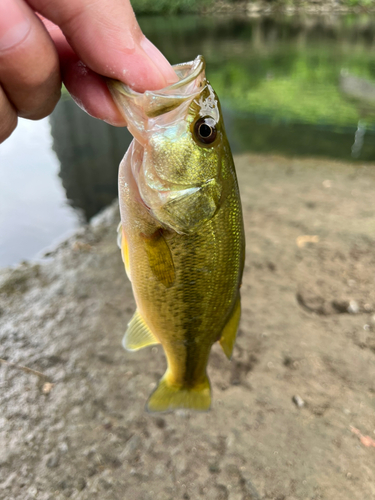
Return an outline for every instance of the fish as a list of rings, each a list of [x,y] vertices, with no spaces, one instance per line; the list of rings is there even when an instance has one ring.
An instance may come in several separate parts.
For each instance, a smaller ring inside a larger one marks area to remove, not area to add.
[[[207,366],[212,345],[218,341],[227,357],[231,358],[241,315],[240,292],[245,256],[245,239],[240,194],[232,154],[225,131],[219,99],[205,76],[205,59],[199,55],[194,61],[173,66],[179,81],[163,89],[138,93],[119,81],[112,80],[107,83],[114,100],[125,119],[134,138],[120,165],[119,172],[119,200],[121,220],[118,239],[127,276],[131,282],[137,308],[127,327],[122,344],[127,351],[134,351],[152,345],[161,344],[167,360],[167,370],[147,402],[146,409],[151,412],[165,412],[181,408],[202,411],[210,410],[211,403],[211,388],[207,373]]]

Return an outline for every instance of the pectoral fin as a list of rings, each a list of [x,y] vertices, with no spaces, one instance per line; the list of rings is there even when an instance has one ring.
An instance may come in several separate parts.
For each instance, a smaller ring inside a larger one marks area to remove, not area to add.
[[[240,297],[239,293],[236,302],[232,312],[222,332],[221,339],[220,337],[219,342],[224,352],[228,359],[231,358],[236,338],[237,331],[239,323],[241,312],[241,306]]]
[[[129,257],[129,253],[127,240],[124,231],[123,231],[121,223],[120,223],[117,229],[118,236],[117,237],[117,243],[119,247],[121,250],[122,259],[124,263],[126,273],[130,281],[131,281],[130,272]]]
[[[171,252],[167,243],[163,235],[162,230],[159,230],[151,236],[143,236],[144,241],[150,267],[155,277],[168,288],[172,286],[175,280],[175,270]]]
[[[123,338],[122,344],[125,349],[129,351],[134,351],[150,345],[158,344],[159,342],[146,324],[138,309],[137,309],[130,322]]]

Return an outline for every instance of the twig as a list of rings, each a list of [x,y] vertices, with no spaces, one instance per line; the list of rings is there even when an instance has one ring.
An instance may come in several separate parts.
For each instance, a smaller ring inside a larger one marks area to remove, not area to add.
[[[43,378],[47,379],[50,378],[46,375],[40,372],[24,366],[12,363],[0,358],[0,363],[2,363],[10,367],[14,368],[19,369],[27,373],[29,373],[37,376]]]

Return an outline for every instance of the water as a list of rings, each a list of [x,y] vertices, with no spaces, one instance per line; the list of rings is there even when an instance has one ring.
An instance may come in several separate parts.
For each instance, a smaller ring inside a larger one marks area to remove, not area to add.
[[[66,202],[65,192],[59,180],[58,175],[60,166],[57,158],[52,149],[52,141],[49,124],[47,119],[36,122],[20,119],[18,127],[11,137],[0,146],[0,229],[1,233],[0,258],[0,266],[15,263],[34,256],[41,250],[63,235],[68,234],[78,226],[79,222],[76,212]]]
[[[185,17],[171,18],[141,18],[140,23],[147,36],[162,50],[172,63],[190,60],[200,53],[206,56],[208,77],[221,98],[228,136],[234,152],[275,153],[290,156],[319,157],[352,161],[361,164],[375,161],[375,19],[367,16],[315,18],[311,16],[304,18],[288,17],[276,19],[268,18],[244,19]],[[22,120],[13,136],[0,146],[0,266],[14,264],[23,259],[34,258],[103,208],[117,195],[117,166],[130,141],[127,130],[114,128],[87,116],[68,99],[63,99],[48,121],[30,122]]]
[[[0,145],[0,230],[2,235],[0,247],[0,267],[14,264],[26,259],[41,257],[46,250],[61,241],[111,202],[117,195],[117,173],[118,165],[131,140],[130,134],[124,129],[117,129],[90,117],[76,106],[72,100],[63,98],[59,103],[51,117],[37,122],[20,119],[18,128],[7,141]]]

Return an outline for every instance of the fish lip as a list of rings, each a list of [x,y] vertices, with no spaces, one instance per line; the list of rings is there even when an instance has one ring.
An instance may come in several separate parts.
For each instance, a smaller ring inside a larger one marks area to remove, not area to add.
[[[132,98],[143,96],[163,96],[167,95],[175,90],[187,85],[196,79],[205,69],[206,65],[204,57],[202,55],[198,55],[193,61],[172,65],[179,79],[178,81],[162,89],[153,91],[147,90],[143,93],[135,91],[123,83],[117,80],[107,79],[109,86],[115,89],[123,95],[127,97]],[[185,74],[187,70],[188,74]]]
[[[192,61],[175,65],[173,67],[178,76],[182,72],[191,68],[191,71],[186,76],[182,78],[178,81],[164,88],[165,92],[166,91],[175,89],[185,85],[191,82],[197,78],[201,73],[201,72],[205,71],[206,65],[204,57],[201,55],[199,55]]]

